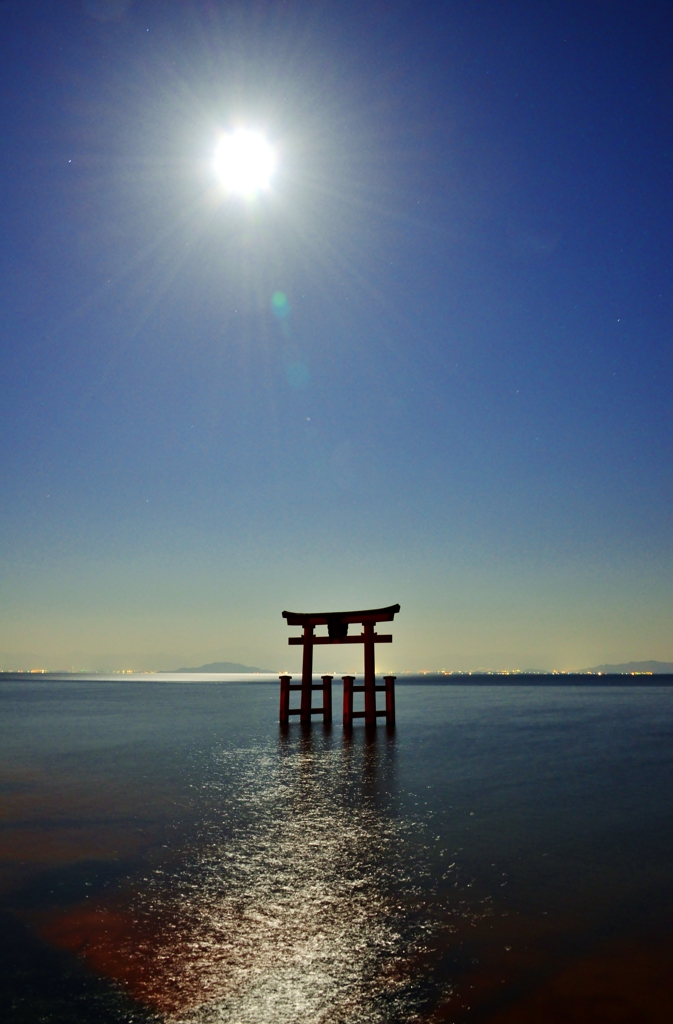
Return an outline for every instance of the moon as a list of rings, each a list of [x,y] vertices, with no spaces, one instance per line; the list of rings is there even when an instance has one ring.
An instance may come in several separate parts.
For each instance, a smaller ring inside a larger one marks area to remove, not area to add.
[[[227,191],[245,198],[251,198],[261,192],[269,189],[272,177],[277,165],[277,156],[275,150],[261,134],[247,129],[238,129],[223,136],[218,143],[213,160],[215,174]]]

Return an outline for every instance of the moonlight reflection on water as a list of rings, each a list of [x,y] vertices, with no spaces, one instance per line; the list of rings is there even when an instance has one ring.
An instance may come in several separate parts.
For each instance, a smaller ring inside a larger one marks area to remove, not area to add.
[[[123,976],[132,996],[176,1021],[195,1022],[375,1021],[408,1019],[419,1002],[418,982],[413,990],[407,967],[410,955],[421,950],[431,923],[417,883],[422,866],[422,847],[414,844],[414,823],[396,821],[385,810],[394,780],[394,746],[382,737],[358,749],[317,747],[309,734],[282,741],[280,752],[263,748],[221,750],[213,756],[211,776],[200,782],[209,806],[194,848],[178,870],[157,869],[125,908],[100,907],[100,933],[82,951],[96,969]],[[120,911],[127,924],[113,927]]]
[[[404,948],[392,888],[402,870],[391,854],[403,838],[401,826],[383,817],[370,794],[358,801],[349,784],[348,767],[338,752],[316,754],[308,740],[294,754],[288,750],[280,759],[258,750],[222,752],[217,759],[221,775],[239,779],[238,793],[221,826],[212,822],[205,849],[192,869],[184,874],[176,895],[156,893],[151,904],[159,909],[164,898],[170,900],[182,922],[178,941],[180,981],[174,1011],[179,1019],[205,1021],[250,1021],[383,1020],[388,1014],[390,997],[399,1000],[399,980],[393,981],[389,971]],[[371,986],[384,998],[379,1011],[372,1016]],[[210,785],[215,804],[220,787],[215,779]],[[171,960],[175,946],[169,941],[165,955]],[[233,835],[225,840],[221,833],[233,825]],[[376,750],[367,751],[372,769]],[[343,800],[350,788],[352,801]]]

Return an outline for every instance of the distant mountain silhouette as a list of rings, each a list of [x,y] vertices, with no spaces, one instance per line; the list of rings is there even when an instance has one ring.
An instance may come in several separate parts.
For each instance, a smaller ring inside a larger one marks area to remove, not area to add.
[[[673,662],[661,662],[652,660],[617,664],[606,664],[583,670],[594,673],[623,674],[637,672],[644,672],[656,674],[673,674]]]
[[[173,671],[185,673],[257,673],[270,671],[254,667],[252,667],[237,663],[225,662],[217,662],[191,668],[181,668]]]

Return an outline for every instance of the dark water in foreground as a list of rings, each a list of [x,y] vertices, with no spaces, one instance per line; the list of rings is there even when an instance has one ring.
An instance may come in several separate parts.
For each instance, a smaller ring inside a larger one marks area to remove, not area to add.
[[[397,733],[368,736],[359,724],[348,738],[339,724],[278,732],[278,684],[77,681],[0,682],[0,1019],[4,1022],[187,1022],[196,1024],[462,1022],[671,1022],[673,1018],[673,689],[664,687],[399,686]]]

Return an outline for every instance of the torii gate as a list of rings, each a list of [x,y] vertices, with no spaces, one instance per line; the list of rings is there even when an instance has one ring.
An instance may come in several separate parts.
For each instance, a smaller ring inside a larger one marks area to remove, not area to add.
[[[287,724],[290,715],[299,713],[302,724],[310,723],[312,715],[322,713],[324,723],[331,723],[331,690],[332,676],[323,676],[321,685],[312,684],[313,646],[327,644],[364,644],[364,686],[354,686],[355,676],[344,676],[343,725],[351,727],[353,718],[364,717],[366,726],[375,726],[377,717],[385,716],[388,726],[395,723],[394,676],[384,676],[385,686],[375,686],[375,643],[392,643],[392,635],[377,634],[373,629],[377,622],[392,621],[401,606],[397,604],[385,608],[355,611],[323,613],[297,613],[282,611],[288,625],[299,625],[303,627],[303,636],[288,638],[289,645],[303,645],[302,678],[301,685],[290,686],[291,676],[281,675],[280,724]],[[297,709],[289,709],[290,690],[301,690],[301,706]],[[353,711],[353,692],[364,692],[364,711]],[[312,708],[312,690],[323,690],[323,708]],[[376,694],[378,690],[386,692],[386,710],[376,711]],[[364,629],[360,635],[348,636],[349,624],[360,623]],[[329,635],[315,636],[314,629],[320,625],[327,625]]]

